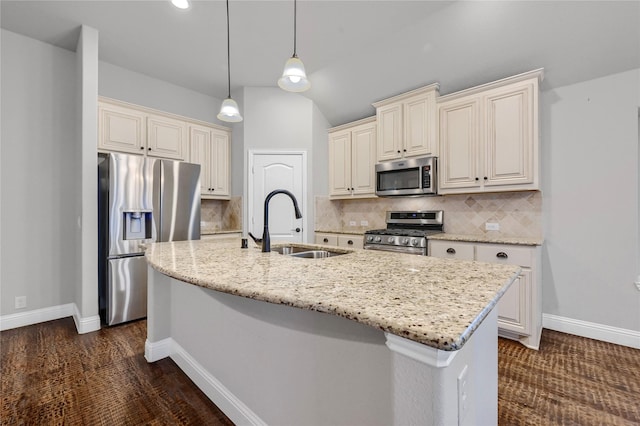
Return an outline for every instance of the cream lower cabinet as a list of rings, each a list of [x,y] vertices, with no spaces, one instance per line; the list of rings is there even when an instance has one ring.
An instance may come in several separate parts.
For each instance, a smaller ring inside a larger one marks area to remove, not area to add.
[[[438,137],[440,145],[439,170],[439,194],[532,190],[539,189],[538,101],[539,83],[543,72],[538,70],[485,85],[441,97],[438,102]]]
[[[230,199],[229,176],[229,141],[230,137],[229,132],[210,127],[198,125],[189,125],[189,147],[190,152],[189,161],[201,165],[201,197],[204,199]]]
[[[436,99],[439,88],[439,84],[433,84],[380,101],[373,104],[376,109],[376,115],[378,126],[377,149],[377,162],[427,155],[438,156],[438,144],[436,136]]]
[[[541,283],[539,276],[541,268],[540,251],[539,247],[493,244],[429,240],[429,255],[434,257],[464,260],[474,260],[483,262],[512,264],[522,267],[521,273],[500,300],[498,304],[498,323],[500,336],[520,341],[523,345],[537,350],[539,346],[542,328]]]
[[[364,240],[364,236],[357,234],[345,234],[323,233],[315,233],[315,244],[336,246],[344,248],[363,248]]]
[[[376,130],[375,117],[369,118],[330,129],[329,134],[329,196],[333,199],[360,198],[375,198]]]

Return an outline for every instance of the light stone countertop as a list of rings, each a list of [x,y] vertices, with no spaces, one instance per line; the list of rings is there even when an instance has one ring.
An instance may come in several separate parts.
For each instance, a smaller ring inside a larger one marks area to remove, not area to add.
[[[223,234],[238,233],[242,233],[242,229],[228,229],[224,230],[215,228],[207,227],[208,228],[202,227],[201,228],[201,235],[218,235]]]
[[[428,237],[431,240],[457,241],[464,242],[491,243],[498,244],[526,245],[531,246],[538,246],[543,244],[543,238],[525,237],[508,237],[504,236],[487,234],[488,235],[470,235],[460,234],[442,233],[440,234],[435,234]]]
[[[209,289],[258,300],[341,316],[435,348],[448,351],[460,349],[518,275],[521,269],[516,266],[435,258],[430,257],[360,249],[348,250],[305,244],[310,247],[317,247],[349,253],[343,255],[320,259],[307,259],[285,256],[276,252],[264,253],[250,240],[250,249],[240,249],[240,238],[226,238],[215,240],[198,240],[152,244],[146,252],[147,261],[156,270],[173,278]]]

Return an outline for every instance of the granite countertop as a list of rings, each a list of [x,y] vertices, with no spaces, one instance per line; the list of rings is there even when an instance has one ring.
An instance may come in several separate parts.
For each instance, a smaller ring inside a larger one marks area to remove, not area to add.
[[[486,234],[488,235],[468,235],[462,234],[442,233],[428,236],[430,240],[438,240],[453,241],[487,243],[537,246],[543,244],[543,238],[527,237],[505,237],[505,236]]]
[[[240,249],[240,238],[224,238],[217,240],[198,240],[152,244],[146,252],[147,261],[157,271],[179,280],[206,288],[248,298],[341,316],[435,348],[447,351],[460,349],[518,275],[520,268],[508,265],[434,258],[430,257],[358,249],[350,250],[330,249],[348,254],[321,259],[307,259],[285,256],[276,252],[264,253],[250,240],[250,249]],[[306,243],[307,247],[329,248]]]
[[[201,235],[216,235],[223,234],[238,233],[242,233],[242,229],[225,229],[225,230],[214,228],[209,228],[201,227]]]
[[[317,229],[313,231],[316,233],[325,233],[336,234],[355,235],[363,235],[367,231],[362,229],[356,230],[323,230]]]

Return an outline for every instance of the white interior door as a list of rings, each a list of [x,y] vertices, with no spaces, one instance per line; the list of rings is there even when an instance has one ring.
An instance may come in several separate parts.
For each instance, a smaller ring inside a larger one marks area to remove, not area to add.
[[[248,211],[250,215],[249,220],[249,230],[256,238],[262,238],[264,222],[264,202],[269,193],[275,190],[282,189],[290,191],[296,198],[303,217],[299,219],[295,219],[295,212],[292,201],[286,194],[275,194],[269,202],[269,230],[271,243],[282,242],[303,242],[303,233],[306,215],[306,205],[304,196],[306,191],[305,184],[305,153],[301,152],[291,153],[260,153],[250,152],[249,157],[249,183],[248,194],[249,202]]]

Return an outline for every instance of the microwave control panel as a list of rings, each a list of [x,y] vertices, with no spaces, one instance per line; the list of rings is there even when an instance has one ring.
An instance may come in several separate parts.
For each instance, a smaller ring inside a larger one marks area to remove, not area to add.
[[[422,188],[430,188],[431,184],[431,167],[430,165],[426,165],[422,167]]]

